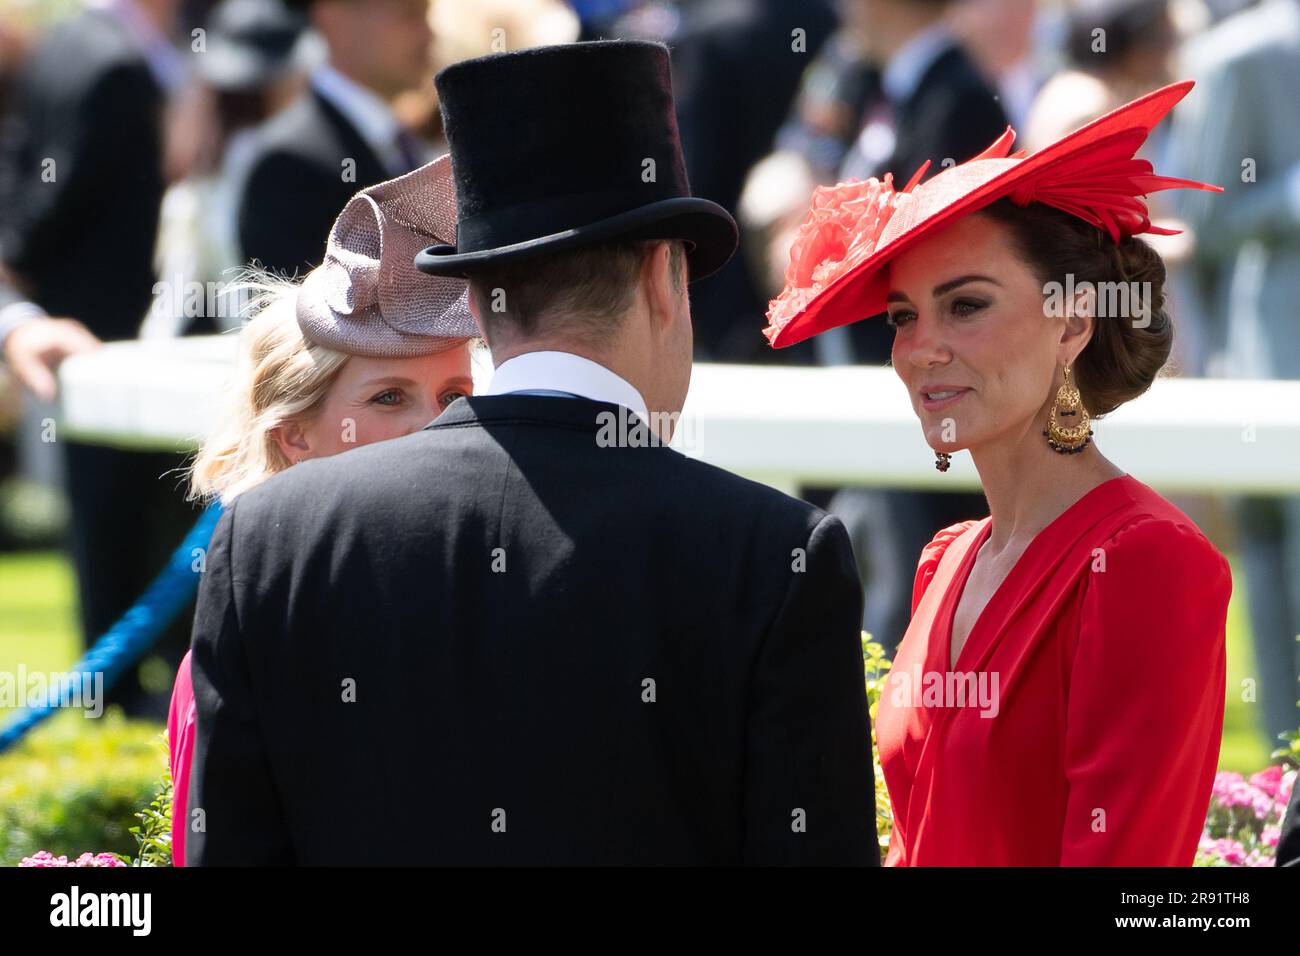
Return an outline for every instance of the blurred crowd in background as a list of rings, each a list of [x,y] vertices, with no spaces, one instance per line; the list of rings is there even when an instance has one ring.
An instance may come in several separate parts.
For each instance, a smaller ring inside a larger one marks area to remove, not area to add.
[[[90,341],[206,334],[238,327],[240,310],[219,296],[187,294],[231,282],[248,263],[299,276],[320,260],[331,223],[353,191],[415,168],[445,151],[432,74],[461,59],[537,45],[616,37],[659,39],[671,47],[680,127],[693,191],[734,211],[742,227],[742,251],[724,270],[691,289],[699,361],[832,365],[887,362],[891,333],[883,322],[862,322],[777,352],[761,336],[767,301],[781,288],[791,240],[816,185],[891,173],[904,182],[928,159],[933,172],[981,152],[1011,124],[1030,150],[1139,95],[1180,77],[1200,84],[1146,147],[1160,172],[1224,185],[1226,195],[1153,196],[1154,220],[1183,234],[1153,238],[1169,265],[1177,374],[1300,379],[1300,2],[1289,0],[440,0],[0,0],[0,331],[10,365],[78,350]],[[90,639],[106,630],[140,592],[196,514],[174,477],[183,455],[39,440],[55,388],[28,364],[26,400],[12,379],[0,385],[0,433],[12,433],[0,469],[65,488],[83,631]],[[1294,728],[1300,603],[1300,499],[1258,498],[1225,509],[1249,604],[1267,735]],[[891,647],[905,630],[915,557],[938,527],[987,512],[979,495],[840,489],[809,492],[849,522],[865,577],[868,628]],[[111,696],[133,713],[160,713],[167,698],[128,679]],[[188,641],[188,618],[175,626],[162,652],[174,666]]]

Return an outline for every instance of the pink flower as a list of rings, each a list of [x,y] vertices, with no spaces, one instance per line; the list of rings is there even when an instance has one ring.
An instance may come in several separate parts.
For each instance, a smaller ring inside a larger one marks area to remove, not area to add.
[[[1254,774],[1250,778],[1248,782],[1276,800],[1278,791],[1282,778],[1284,769],[1280,764],[1269,767]]]
[[[1198,848],[1201,852],[1223,861],[1232,866],[1241,866],[1246,863],[1247,853],[1244,846],[1238,841],[1228,838],[1223,838],[1212,840],[1203,837]]]
[[[81,854],[75,862],[69,862],[66,856],[55,857],[48,851],[43,850],[30,857],[22,858],[19,867],[43,868],[62,867],[125,867],[128,865],[110,853],[92,854],[88,852]]]
[[[882,181],[874,178],[819,187],[815,190],[810,209],[792,244],[783,292],[768,305],[769,338],[808,306],[816,296],[871,255],[896,208],[899,194],[894,188],[891,174],[886,174]]]
[[[1213,797],[1225,808],[1229,810],[1240,809],[1249,811],[1257,819],[1266,819],[1274,809],[1275,799],[1271,794],[1248,782],[1238,773],[1219,773],[1216,777],[1212,793]]]
[[[1217,772],[1213,781],[1212,796],[1216,798],[1223,798],[1234,784],[1244,782],[1244,777],[1239,773],[1228,771]]]

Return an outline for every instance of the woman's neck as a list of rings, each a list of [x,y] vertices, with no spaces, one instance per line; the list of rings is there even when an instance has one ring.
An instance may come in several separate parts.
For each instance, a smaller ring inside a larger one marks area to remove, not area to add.
[[[1021,550],[1044,528],[1085,494],[1106,481],[1122,476],[1124,472],[1103,456],[1093,443],[1076,454],[1060,454],[1051,449],[1042,435],[1043,423],[1036,418],[1026,428],[987,445],[970,450],[990,507],[992,525],[987,547],[994,554],[1010,548]]]

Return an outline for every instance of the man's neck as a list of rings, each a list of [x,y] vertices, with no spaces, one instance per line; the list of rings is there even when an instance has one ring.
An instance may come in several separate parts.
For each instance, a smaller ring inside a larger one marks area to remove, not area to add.
[[[490,349],[494,368],[498,368],[511,359],[530,354],[546,352],[559,352],[577,356],[601,366],[625,381],[641,395],[649,408],[655,393],[638,364],[627,360],[617,349],[603,349],[586,342],[576,342],[569,339],[549,337],[494,344]]]
[[[910,12],[901,11],[887,22],[881,21],[874,43],[880,59],[880,67],[884,67],[916,37],[927,30],[940,24],[944,18],[942,14],[936,15],[930,13],[918,14]]]
[[[490,349],[494,368],[498,368],[507,361],[525,354],[541,352],[561,352],[578,356],[600,365],[623,378],[641,391],[635,373],[627,368],[627,362],[619,362],[619,357],[608,350],[597,348],[588,343],[573,341],[561,338],[542,338],[493,344]]]
[[[129,0],[138,11],[156,30],[165,35],[169,35],[175,26],[177,15],[177,4],[171,0]]]
[[[625,406],[646,420],[650,421],[650,410],[642,390],[614,369],[602,361],[559,348],[522,351],[508,358],[499,357],[491,381],[481,393],[491,395],[536,391],[564,393]]]
[[[373,86],[369,79],[347,62],[330,57],[324,64],[331,70],[352,84],[376,97],[386,104],[393,98],[390,94]]]

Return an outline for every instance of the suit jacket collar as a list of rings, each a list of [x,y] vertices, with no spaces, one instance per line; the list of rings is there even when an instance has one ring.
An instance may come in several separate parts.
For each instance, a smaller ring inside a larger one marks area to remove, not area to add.
[[[519,394],[477,395],[456,400],[437,419],[425,426],[425,430],[460,427],[526,423],[595,432],[611,423],[625,422],[627,428],[635,427],[640,420],[630,409],[614,403],[579,397],[565,397]]]
[[[911,100],[940,59],[956,46],[956,42],[947,28],[941,24],[935,24],[914,35],[890,59],[882,74],[881,83],[883,90],[892,103],[898,104]]]
[[[354,158],[357,164],[356,175],[357,183],[355,188],[360,189],[364,184],[383,181],[391,177],[382,157],[377,154],[355,126],[328,98],[313,87],[308,89],[305,101],[306,109],[302,117],[309,122],[315,122],[312,113],[332,131],[343,156]]]
[[[967,77],[977,77],[978,75],[966,54],[955,40],[940,50],[935,58],[931,60],[902,107],[905,112],[912,109],[925,97],[963,88]]]
[[[401,127],[394,113],[379,96],[355,82],[328,64],[323,64],[312,71],[311,88],[316,95],[324,100],[340,114],[394,175],[399,175],[406,170],[397,147],[397,140]]]

